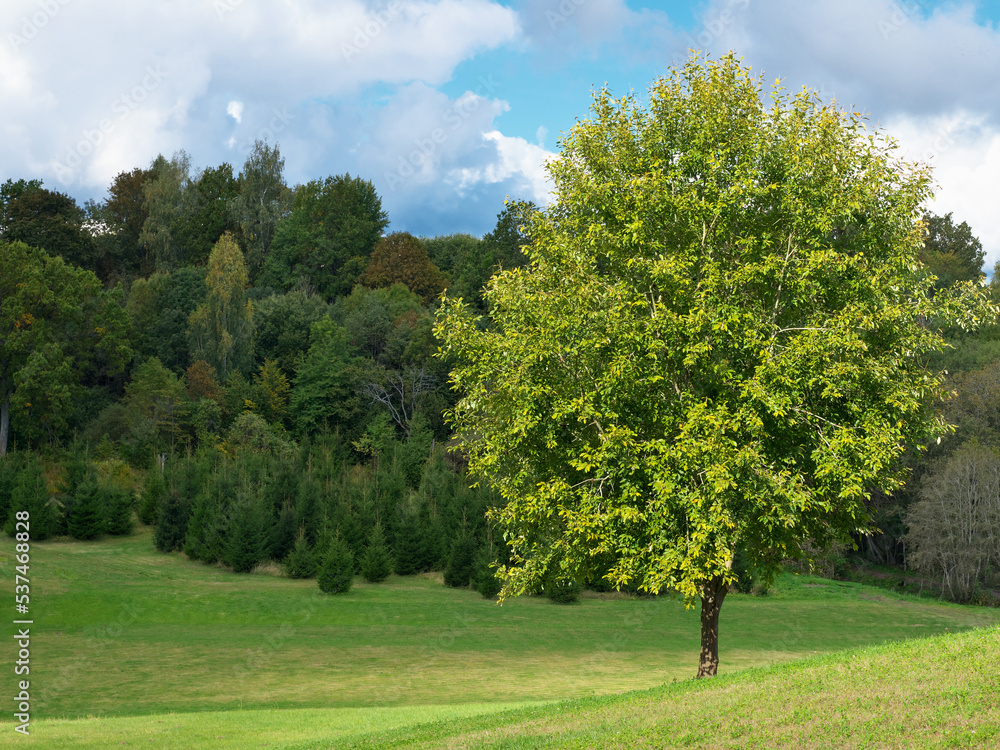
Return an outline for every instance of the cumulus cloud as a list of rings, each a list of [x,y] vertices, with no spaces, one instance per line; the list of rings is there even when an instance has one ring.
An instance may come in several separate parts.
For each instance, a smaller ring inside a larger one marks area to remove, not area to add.
[[[243,102],[233,100],[228,103],[226,111],[228,115],[232,117],[239,125],[242,121],[242,116],[244,108]]]
[[[300,107],[303,102],[354,95],[372,85],[403,85],[416,80],[438,85],[449,78],[457,65],[478,52],[508,42],[519,32],[515,12],[489,0],[393,0],[377,7],[357,0],[290,0],[281,4],[251,3],[240,0],[156,0],[124,6],[112,0],[97,0],[84,4],[53,0],[51,14],[30,0],[6,0],[4,17],[18,19],[0,54],[0,88],[8,115],[0,148],[0,167],[7,173],[38,176],[76,191],[105,187],[118,171],[149,162],[156,153],[185,148],[195,154],[215,154],[229,142],[238,146],[267,128],[277,109]],[[234,91],[251,91],[241,99],[242,111],[229,104]],[[235,136],[230,132],[233,118],[241,129]]]
[[[452,231],[480,233],[486,229],[506,196],[546,202],[549,190],[544,172],[544,162],[552,153],[521,138],[503,136],[495,123],[510,105],[497,95],[502,85],[489,77],[482,77],[477,87],[452,98],[426,83],[415,83],[402,87],[376,106],[322,106],[302,115],[303,124],[293,130],[313,143],[322,142],[347,157],[339,161],[343,168],[372,180],[395,227],[421,234],[434,234],[443,226]],[[289,171],[307,168],[290,157]],[[322,161],[327,155],[312,153]]]
[[[987,254],[986,264],[990,269],[1000,258],[1000,212],[996,210],[998,176],[1000,172],[1000,130],[989,123],[985,115],[959,111],[954,113],[919,117],[898,114],[887,121],[884,128],[899,141],[901,155],[912,161],[919,161],[932,165],[937,186],[935,199],[929,208],[937,214],[953,213],[956,222],[966,221],[980,239]]]

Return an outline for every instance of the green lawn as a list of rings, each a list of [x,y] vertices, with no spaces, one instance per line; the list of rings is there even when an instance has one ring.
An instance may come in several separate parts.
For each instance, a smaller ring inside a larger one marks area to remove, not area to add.
[[[423,727],[373,733],[366,737],[347,737],[335,743],[315,742],[284,746],[301,750],[319,748],[407,748],[414,749],[479,748],[534,750],[544,748],[596,749],[685,748],[822,750],[870,748],[885,750],[928,750],[942,748],[998,748],[1000,742],[1000,630],[996,627],[969,633],[940,636],[808,658],[784,665],[735,673],[712,680],[689,681],[621,696],[579,700],[468,719],[455,719]]]
[[[88,543],[57,541],[32,544],[32,738],[17,747],[109,747],[107,732],[121,732],[126,744],[162,747],[309,747],[305,737],[341,737],[532,702],[605,695],[657,686],[690,677],[697,667],[699,614],[670,599],[586,598],[580,605],[560,606],[539,598],[524,598],[499,606],[470,591],[448,589],[433,577],[393,578],[380,586],[358,582],[347,596],[323,596],[313,581],[293,581],[274,575],[240,576],[177,556],[155,553],[148,534]],[[787,575],[770,598],[729,595],[722,612],[721,674],[857,646],[963,630],[1000,622],[1000,611],[947,605],[855,585]],[[13,601],[13,541],[0,542],[6,600]],[[257,744],[240,744],[239,733],[286,723],[288,728]],[[12,697],[16,677],[8,667],[0,685]],[[0,730],[0,748],[13,733],[9,723]],[[6,664],[16,651],[7,638]],[[101,717],[75,722],[53,720]]]

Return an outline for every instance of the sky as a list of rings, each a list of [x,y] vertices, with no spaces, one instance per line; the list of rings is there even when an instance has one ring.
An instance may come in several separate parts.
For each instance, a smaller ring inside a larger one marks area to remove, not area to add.
[[[176,0],[3,0],[0,10],[0,179],[41,178],[45,186],[83,200],[102,200],[115,175],[184,149],[198,168],[229,162],[238,173],[257,139],[279,144],[289,185],[346,173],[373,181],[391,221],[390,228],[427,236],[465,232],[479,235],[492,229],[506,196],[547,204],[553,197],[544,162],[558,153],[560,136],[588,114],[593,92],[607,85],[614,95],[645,94],[652,82],[683,62],[694,48],[716,57],[733,50],[753,70],[793,91],[804,86],[867,115],[870,124],[897,138],[903,157],[933,164],[937,190],[929,210],[968,222],[986,250],[989,269],[1000,257],[1000,0],[958,3],[921,0],[711,0],[699,3],[608,0]]]

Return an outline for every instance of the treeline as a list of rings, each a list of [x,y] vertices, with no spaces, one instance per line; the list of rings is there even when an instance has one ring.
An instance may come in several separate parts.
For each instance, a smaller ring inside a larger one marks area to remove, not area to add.
[[[497,582],[484,560],[501,554],[483,518],[491,497],[486,490],[470,488],[459,457],[446,457],[444,413],[456,399],[447,386],[447,363],[437,358],[431,323],[441,291],[461,295],[486,314],[481,288],[496,269],[524,263],[522,225],[531,203],[502,206],[495,229],[481,238],[462,234],[428,238],[385,232],[389,220],[371,183],[346,174],[288,187],[278,147],[258,142],[237,176],[229,164],[194,171],[184,152],[116,176],[104,201],[81,206],[34,180],[7,180],[0,188],[0,465],[0,520],[29,509],[34,540],[64,534],[80,539],[131,533],[136,522],[154,525],[156,547],[243,572],[272,560],[299,578],[319,575],[330,558],[371,579],[441,569],[452,586],[481,580],[484,593],[495,594]]]
[[[374,580],[385,571],[444,570],[451,582],[481,581],[484,592],[496,585],[481,563],[506,553],[483,523],[483,510],[497,498],[469,488],[460,463],[442,456],[450,435],[443,416],[457,399],[447,384],[448,363],[437,358],[432,322],[441,291],[464,298],[490,322],[482,287],[497,269],[522,265],[530,202],[503,206],[494,229],[481,238],[462,234],[425,238],[385,231],[390,221],[371,182],[346,174],[289,187],[278,147],[258,142],[238,173],[228,164],[195,170],[184,152],[117,175],[104,200],[83,205],[33,179],[7,179],[0,194],[0,520],[19,508],[32,510],[33,538],[66,534],[82,539],[131,532],[136,520],[154,525],[157,547],[240,570],[273,560],[293,575],[318,574],[330,591],[345,582],[345,566]],[[947,332],[954,347],[927,364],[948,373],[957,396],[937,407],[959,430],[940,444],[911,447],[911,482],[893,495],[872,497],[878,534],[855,537],[855,559],[912,568],[939,579],[946,596],[971,600],[1000,580],[1000,327],[990,324],[973,333]],[[982,279],[983,247],[966,224],[928,213],[924,262],[939,291],[960,280]],[[547,591],[572,598],[576,584],[554,581]]]

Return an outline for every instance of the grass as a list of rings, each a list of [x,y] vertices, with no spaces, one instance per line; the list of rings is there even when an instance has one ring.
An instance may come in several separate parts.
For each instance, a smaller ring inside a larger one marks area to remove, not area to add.
[[[497,710],[516,704],[610,695],[650,688],[690,677],[697,666],[699,614],[670,599],[591,597],[578,605],[558,606],[539,598],[521,598],[500,607],[468,590],[447,589],[436,576],[393,577],[379,586],[357,582],[348,596],[323,596],[313,581],[292,581],[267,572],[245,576],[153,550],[148,532],[127,538],[85,543],[57,540],[32,545],[31,577],[32,635],[31,652],[32,738],[18,747],[108,747],[121,744],[163,747],[265,747],[245,740],[250,736],[270,736],[268,747],[312,747],[307,738],[340,743],[363,734]],[[943,604],[848,583],[786,574],[772,597],[760,598],[730,594],[722,611],[721,674],[864,646],[986,626],[1000,622],[1000,611]],[[13,542],[0,543],[4,595],[13,595]],[[4,669],[0,689],[15,696],[13,669]],[[6,638],[0,657],[12,664],[13,644]],[[0,739],[12,731],[9,723],[0,728]]]
[[[336,748],[532,748],[693,748],[830,750],[834,748],[874,748],[909,750],[948,748],[996,748],[1000,744],[1000,630],[996,627],[976,632],[909,641],[808,658],[790,664],[732,674],[712,680],[690,681],[616,697],[573,701],[351,739]],[[311,742],[296,748],[326,748],[332,745]]]

